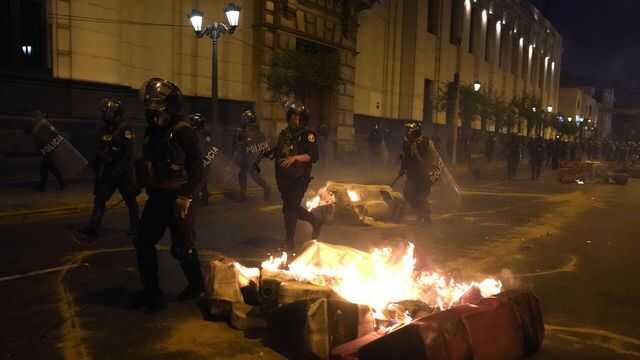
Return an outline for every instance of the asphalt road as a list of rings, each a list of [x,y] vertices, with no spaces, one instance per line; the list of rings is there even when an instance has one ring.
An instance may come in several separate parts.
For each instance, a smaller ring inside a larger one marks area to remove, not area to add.
[[[500,277],[507,286],[531,287],[541,300],[547,329],[544,347],[534,359],[631,359],[640,357],[640,313],[636,310],[640,301],[639,276],[640,232],[636,212],[640,207],[640,182],[634,181],[623,187],[612,185],[560,185],[549,178],[538,184],[523,180],[507,183],[494,179],[466,187],[462,207],[453,209],[446,206],[435,189],[434,224],[428,228],[411,225],[380,224],[367,226],[334,223],[325,227],[321,240],[364,248],[410,241],[415,242],[419,267],[433,267],[452,272],[466,279],[488,274]],[[139,285],[131,243],[124,235],[127,226],[125,212],[120,208],[107,213],[104,235],[90,246],[77,241],[73,231],[83,225],[88,214],[35,218],[19,223],[0,225],[3,246],[0,255],[0,302],[3,324],[0,330],[0,357],[4,359],[280,359],[284,356],[266,346],[258,335],[230,329],[226,323],[205,320],[196,304],[171,302],[166,311],[154,315],[129,309],[129,298]],[[218,200],[206,209],[199,209],[198,241],[203,262],[219,252],[250,264],[262,259],[268,250],[277,247],[282,237],[281,213],[277,202],[266,203],[257,197],[242,205],[229,199]],[[165,249],[160,254],[162,285],[170,300],[185,284],[179,267]],[[301,239],[309,236],[309,229],[303,226],[299,230]],[[47,269],[54,271],[41,274],[28,273]]]

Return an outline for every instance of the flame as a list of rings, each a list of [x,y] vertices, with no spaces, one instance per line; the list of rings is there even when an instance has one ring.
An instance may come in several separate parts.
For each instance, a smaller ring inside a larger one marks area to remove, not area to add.
[[[349,189],[348,191],[347,189],[347,194],[351,202],[359,202],[361,199],[359,193],[354,190]]]
[[[336,202],[335,196],[333,192],[329,191],[327,186],[326,186],[319,189],[316,195],[311,198],[310,200],[306,201],[305,206],[308,211],[310,211],[320,206],[324,206],[332,204]]]
[[[390,247],[374,249],[368,253],[349,248],[314,241],[310,246],[284,269],[287,259],[286,252],[276,259],[272,256],[262,264],[262,269],[277,272],[284,277],[317,285],[329,287],[344,299],[352,303],[370,305],[377,319],[405,322],[412,321],[409,313],[397,310],[396,303],[405,300],[418,300],[435,309],[444,310],[458,304],[463,296],[474,287],[478,288],[482,297],[493,296],[502,290],[501,282],[492,278],[487,278],[479,282],[459,282],[440,273],[420,271],[416,270],[415,246],[409,242],[403,253],[394,252]],[[390,312],[394,318],[389,319]]]
[[[311,199],[306,202],[306,207],[308,211],[310,211],[318,207],[320,203],[320,196],[316,195]]]
[[[262,262],[261,264],[261,268],[271,271],[275,272],[278,271],[287,264],[287,260],[288,256],[286,252],[282,252],[281,256],[279,257],[275,257],[272,255],[270,255],[268,260]]]

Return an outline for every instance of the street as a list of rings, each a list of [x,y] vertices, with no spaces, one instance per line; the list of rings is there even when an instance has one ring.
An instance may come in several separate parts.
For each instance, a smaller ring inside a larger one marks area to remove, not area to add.
[[[636,240],[640,234],[632,214],[640,205],[640,183],[633,181],[626,186],[604,185],[560,185],[549,171],[537,184],[521,178],[508,183],[495,176],[473,185],[462,179],[463,203],[461,208],[452,209],[439,205],[438,188],[434,188],[434,223],[430,227],[395,224],[377,224],[373,226],[330,224],[323,229],[322,241],[366,249],[411,241],[415,243],[419,267],[443,269],[467,280],[484,273],[500,278],[507,287],[530,287],[540,299],[544,312],[546,331],[544,347],[535,359],[628,359],[640,357],[640,315],[636,310],[639,292],[635,264],[640,245]],[[4,245],[0,258],[0,279],[4,324],[0,337],[3,359],[280,359],[285,357],[263,343],[259,334],[233,330],[226,323],[207,319],[194,303],[179,303],[172,300],[185,283],[177,262],[168,253],[168,239],[161,241],[160,261],[162,286],[170,302],[166,311],[152,314],[130,309],[130,295],[140,287],[131,240],[126,239],[126,212],[119,207],[108,212],[104,236],[92,244],[81,243],[73,231],[85,223],[88,213],[34,217],[27,219],[13,218],[1,225]],[[203,263],[216,253],[231,256],[246,264],[254,265],[264,258],[269,250],[277,247],[282,236],[281,212],[278,201],[266,203],[255,193],[248,203],[238,203],[228,198],[217,197],[209,207],[199,209],[198,242]],[[300,238],[308,238],[310,229],[299,224]],[[40,274],[28,273],[47,269],[53,271]]]

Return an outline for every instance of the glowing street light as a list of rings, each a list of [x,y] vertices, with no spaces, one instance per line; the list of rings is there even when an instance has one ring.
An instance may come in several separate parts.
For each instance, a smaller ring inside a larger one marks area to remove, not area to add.
[[[473,84],[473,89],[475,92],[479,92],[481,88],[481,83],[479,81],[475,81]]]
[[[241,7],[233,3],[229,3],[224,9],[226,22],[213,22],[211,25],[203,26],[204,13],[194,8],[188,16],[188,18],[193,28],[195,35],[199,38],[206,36],[210,38],[212,42],[212,64],[211,87],[211,121],[216,127],[218,118],[218,98],[217,65],[217,43],[220,37],[224,34],[233,34],[239,25]]]
[[[549,105],[548,107],[547,105],[547,112],[550,113],[553,111],[553,107]]]

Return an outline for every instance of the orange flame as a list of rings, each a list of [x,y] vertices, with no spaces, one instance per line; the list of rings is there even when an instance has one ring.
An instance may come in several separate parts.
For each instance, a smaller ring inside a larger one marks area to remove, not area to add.
[[[361,198],[358,192],[354,190],[349,189],[348,191],[347,189],[347,194],[351,202],[358,202],[362,199]]]
[[[477,287],[483,297],[494,295],[502,290],[501,282],[492,278],[485,279],[480,282],[458,282],[439,273],[419,271],[415,269],[416,260],[414,254],[415,246],[410,242],[403,253],[395,255],[391,248],[377,248],[368,253],[347,247],[332,245],[314,241],[307,249],[288,265],[288,270],[282,269],[288,259],[286,253],[277,258],[271,257],[262,264],[262,268],[291,279],[329,287],[344,299],[352,303],[368,305],[373,309],[375,318],[388,319],[386,313],[395,313],[395,321],[407,322],[411,319],[408,313],[398,313],[392,310],[395,303],[405,300],[419,300],[434,308],[445,310],[459,303],[463,295],[473,287]]]

